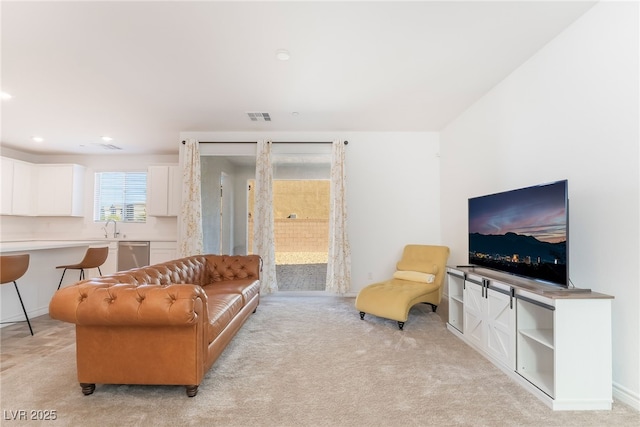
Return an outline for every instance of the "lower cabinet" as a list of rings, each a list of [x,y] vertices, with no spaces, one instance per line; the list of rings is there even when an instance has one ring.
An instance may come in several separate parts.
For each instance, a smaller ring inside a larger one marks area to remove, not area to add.
[[[107,259],[101,268],[102,275],[108,275],[113,274],[117,272],[118,247],[117,242],[109,242],[109,250]]]
[[[176,259],[177,247],[177,242],[175,241],[156,242],[152,241],[150,244],[149,254],[150,258],[150,265],[152,265],[169,261]]]
[[[449,267],[447,271],[449,314],[448,329],[471,346],[554,410],[610,410],[612,401],[611,296],[597,293],[574,293],[564,290],[551,290],[534,282],[526,283],[518,278],[511,282],[508,276],[478,268],[458,268]]]

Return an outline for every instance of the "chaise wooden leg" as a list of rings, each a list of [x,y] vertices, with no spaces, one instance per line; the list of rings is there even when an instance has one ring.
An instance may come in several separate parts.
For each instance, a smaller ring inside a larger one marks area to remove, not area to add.
[[[436,312],[437,307],[438,306],[427,302],[423,302],[426,304],[430,305],[432,309],[432,312]]]
[[[360,311],[362,312],[359,313],[360,315],[361,320],[364,319],[365,315],[365,312]]]
[[[198,385],[189,385],[187,386],[186,387],[186,393],[188,397],[195,397],[198,392]]]
[[[405,322],[398,321],[398,326],[400,330],[403,330],[403,325],[404,327]]]
[[[94,392],[95,388],[95,384],[93,383],[80,383],[81,389],[82,389],[82,393],[86,396],[86,395],[90,395]]]

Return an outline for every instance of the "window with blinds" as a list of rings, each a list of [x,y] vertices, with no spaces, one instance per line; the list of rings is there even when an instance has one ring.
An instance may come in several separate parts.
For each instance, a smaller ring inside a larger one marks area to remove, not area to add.
[[[99,222],[111,219],[122,222],[146,222],[147,172],[100,172],[95,174],[94,209],[94,221]]]

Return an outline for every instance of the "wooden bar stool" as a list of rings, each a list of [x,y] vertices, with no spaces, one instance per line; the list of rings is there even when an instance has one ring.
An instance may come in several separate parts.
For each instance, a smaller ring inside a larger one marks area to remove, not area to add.
[[[32,336],[34,335],[33,330],[24,305],[17,285],[16,280],[23,276],[26,272],[28,270],[30,254],[24,254],[22,255],[4,255],[0,256],[0,284],[10,283],[13,282],[21,305]],[[17,323],[15,322],[2,322],[5,323]]]
[[[75,264],[58,266],[55,268],[64,268],[58,287],[58,291],[60,288],[65,274],[68,269],[76,269],[80,270],[80,280],[85,279],[84,271],[85,269],[98,268],[99,274],[102,275],[100,267],[107,260],[109,247],[100,247],[98,248],[88,248],[83,260],[79,263]]]

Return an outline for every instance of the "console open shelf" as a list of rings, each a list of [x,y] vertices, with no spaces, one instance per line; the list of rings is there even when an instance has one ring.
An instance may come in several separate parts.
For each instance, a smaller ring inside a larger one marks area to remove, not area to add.
[[[553,349],[553,329],[519,329],[518,332],[521,335],[535,341],[548,348]]]

